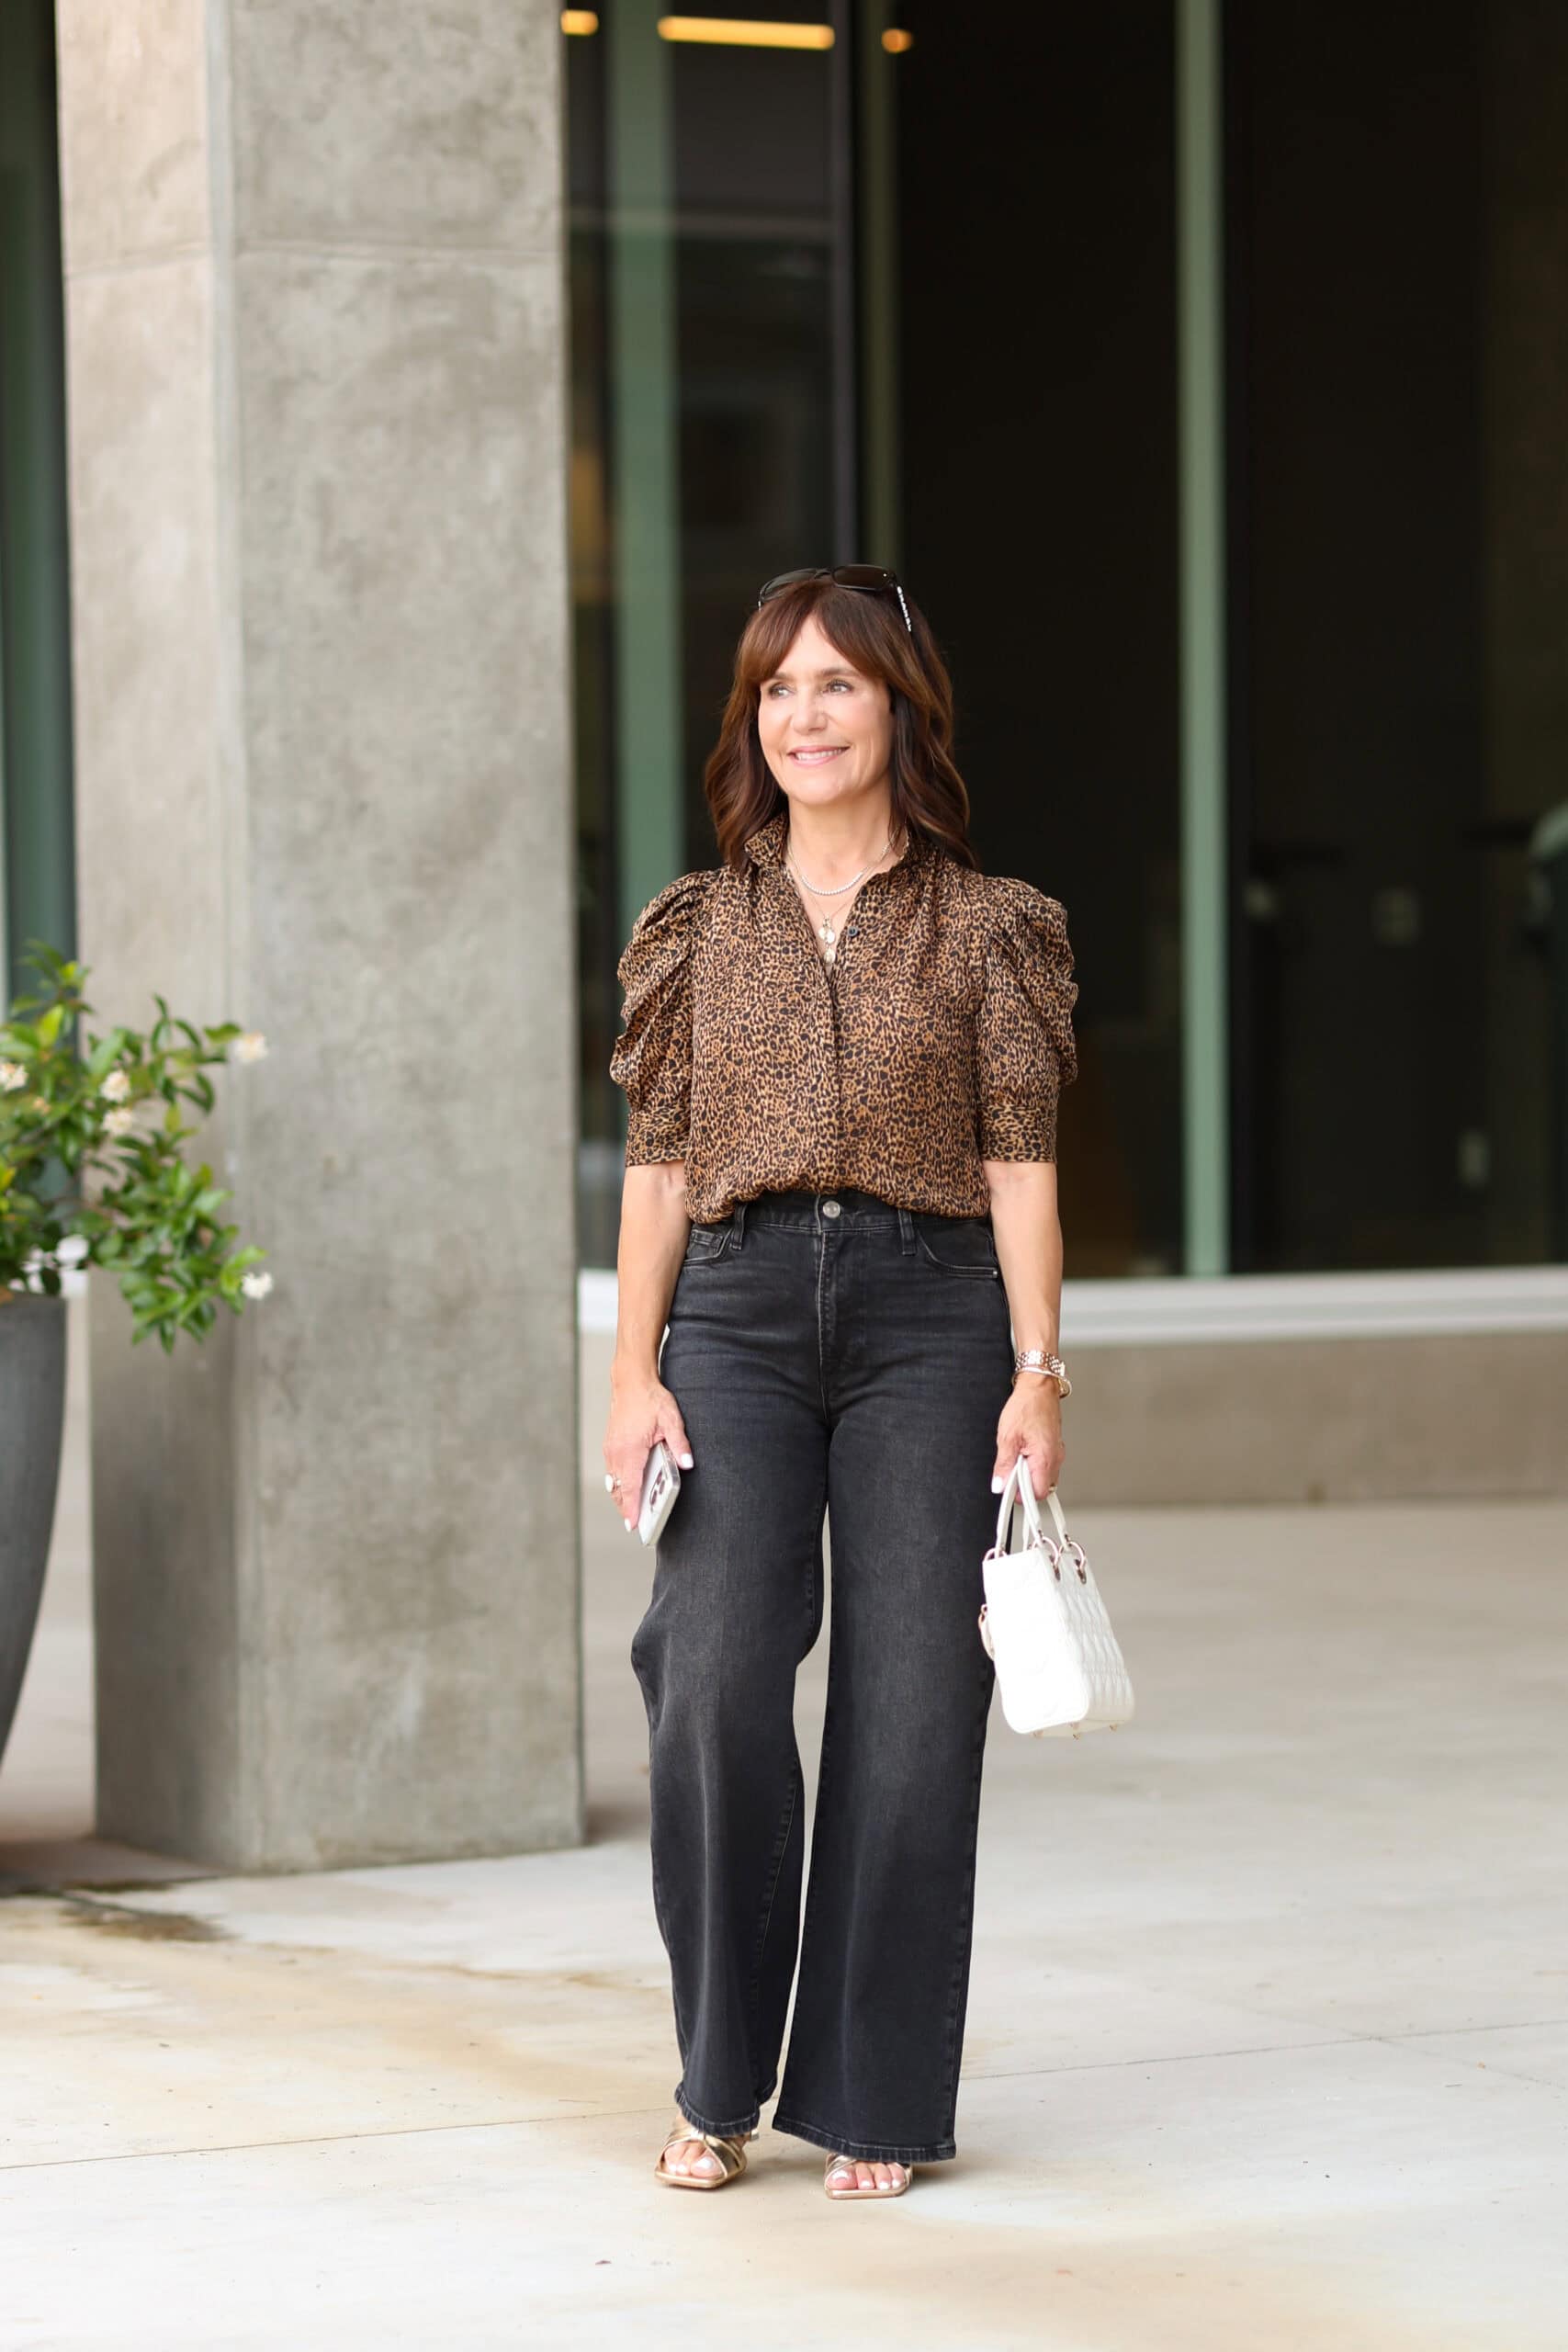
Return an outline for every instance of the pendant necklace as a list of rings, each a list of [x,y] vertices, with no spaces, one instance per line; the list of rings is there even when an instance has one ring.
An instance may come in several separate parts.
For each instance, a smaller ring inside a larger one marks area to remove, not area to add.
[[[892,845],[893,835],[891,830],[883,848],[864,869],[842,885],[821,889],[808,882],[787,852],[785,857],[786,869],[807,892],[820,899],[840,896],[856,888],[881,862]],[[822,943],[826,961],[831,965],[839,937],[829,915],[824,915],[816,927],[818,936]]]

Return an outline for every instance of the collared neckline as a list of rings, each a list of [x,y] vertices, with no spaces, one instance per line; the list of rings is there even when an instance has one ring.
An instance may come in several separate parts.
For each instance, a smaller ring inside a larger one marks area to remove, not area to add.
[[[743,846],[748,856],[755,865],[783,870],[788,830],[788,807],[776,810],[773,816],[746,838]],[[892,880],[908,874],[923,863],[931,846],[929,838],[914,826],[909,825],[905,850],[892,866],[866,878]]]

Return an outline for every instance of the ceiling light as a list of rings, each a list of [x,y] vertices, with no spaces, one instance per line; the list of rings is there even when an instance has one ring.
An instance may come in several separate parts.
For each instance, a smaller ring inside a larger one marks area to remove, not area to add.
[[[659,35],[668,41],[818,51],[827,51],[834,45],[834,33],[831,25],[762,21],[759,20],[672,16],[658,19]]]

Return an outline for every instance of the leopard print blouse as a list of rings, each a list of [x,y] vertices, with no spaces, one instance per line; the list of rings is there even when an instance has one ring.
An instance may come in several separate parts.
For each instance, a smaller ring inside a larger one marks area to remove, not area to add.
[[[783,808],[747,839],[744,871],[721,866],[678,876],[641,910],[617,967],[626,1000],[609,1072],[629,1099],[626,1165],[685,1161],[687,1211],[694,1223],[713,1223],[764,1190],[857,1188],[916,1212],[983,1216],[990,1204],[982,1159],[1054,1161],[1058,1088],[1077,1075],[1071,1013],[1077,993],[1063,906],[1021,880],[980,876],[912,828],[903,857],[860,886],[829,968],[784,863],[788,812]]]

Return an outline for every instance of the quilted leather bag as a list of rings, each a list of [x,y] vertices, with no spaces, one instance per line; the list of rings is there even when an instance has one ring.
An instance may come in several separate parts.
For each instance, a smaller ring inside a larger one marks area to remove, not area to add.
[[[1055,1491],[1046,1497],[1057,1536],[1044,1532],[1026,1460],[1021,1456],[1010,1473],[1000,1498],[996,1542],[982,1560],[986,1602],[978,1619],[982,1642],[996,1664],[1004,1716],[1011,1729],[1030,1736],[1079,1736],[1083,1731],[1117,1728],[1134,1714],[1134,1693],[1122,1652],[1083,1550],[1069,1535]]]

